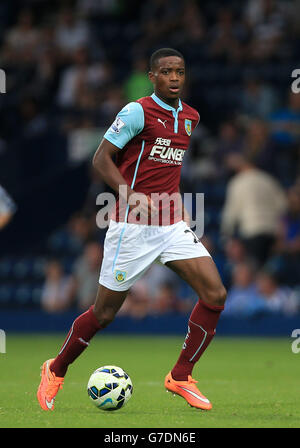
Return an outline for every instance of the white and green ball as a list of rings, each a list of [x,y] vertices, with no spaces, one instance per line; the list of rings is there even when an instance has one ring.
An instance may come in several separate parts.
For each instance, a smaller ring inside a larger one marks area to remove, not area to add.
[[[132,382],[128,374],[120,367],[108,365],[96,369],[91,376],[88,382],[87,389],[89,397],[95,406],[99,409],[107,411],[113,411],[119,409],[125,405],[131,397],[133,390]]]

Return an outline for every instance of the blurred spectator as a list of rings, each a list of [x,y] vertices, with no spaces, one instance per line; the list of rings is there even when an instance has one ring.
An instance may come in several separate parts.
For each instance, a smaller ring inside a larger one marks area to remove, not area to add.
[[[148,77],[147,73],[148,63],[147,59],[143,58],[137,58],[134,62],[132,71],[129,77],[126,81],[124,85],[124,91],[127,102],[137,101],[136,100],[142,97],[151,95],[153,92],[153,86]]]
[[[166,39],[171,40],[172,36],[179,26],[183,3],[177,0],[154,0],[143,2],[140,14],[140,19],[139,19],[142,31],[142,45],[148,47],[148,48],[156,44],[161,41],[165,41]]]
[[[214,157],[219,176],[228,176],[228,170],[226,166],[225,160],[229,154],[237,152],[238,153],[242,151],[243,143],[243,139],[241,131],[237,125],[234,120],[224,120],[220,125],[218,136],[216,142],[216,147],[214,153]]]
[[[248,49],[249,55],[256,59],[268,58],[275,55],[277,51],[285,30],[286,20],[284,13],[284,8],[280,8],[280,2],[277,0],[249,0],[245,13],[245,18],[252,31],[252,39]]]
[[[71,304],[72,300],[72,284],[71,277],[66,275],[61,264],[58,260],[49,261],[46,267],[46,276],[45,281],[42,292],[41,299],[41,303],[42,309],[48,312],[61,312],[69,308]]]
[[[84,20],[79,19],[76,15],[76,9],[75,11],[69,7],[65,7],[60,11],[58,19],[58,25],[56,29],[55,38],[57,45],[63,59],[67,60],[79,49],[83,47],[88,47],[90,42],[90,36],[88,27]]]
[[[246,79],[240,100],[240,109],[241,113],[251,117],[263,119],[267,119],[278,108],[279,104],[279,100],[275,91],[271,87],[270,85],[265,84],[260,80],[256,77],[252,76]]]
[[[143,319],[149,312],[151,299],[150,298],[148,289],[147,284],[144,279],[140,279],[133,285],[128,294],[122,306],[119,311],[118,315],[122,316],[126,315],[132,317],[136,319]]]
[[[118,9],[121,0],[78,0],[77,4],[77,8],[78,12],[86,17],[92,17],[90,18],[97,17],[104,15],[104,16],[109,15],[115,13]]]
[[[288,203],[287,210],[279,225],[277,238],[274,248],[274,257],[270,261],[279,266],[278,270],[280,270],[280,276],[281,280],[286,282],[291,285],[295,285],[299,284],[300,247],[300,188],[295,185],[289,189],[287,193]]]
[[[95,230],[95,221],[90,219],[90,215],[79,212],[73,215],[69,221],[68,226],[68,230],[71,234],[74,239],[77,240],[77,245],[83,248],[87,241],[93,238]]]
[[[244,11],[244,16],[249,26],[254,26],[264,21],[265,15],[269,15],[268,14],[275,9],[274,8],[278,6],[278,0],[247,0],[246,5]]]
[[[21,126],[21,131],[23,131],[23,137],[28,138],[36,136],[41,134],[47,130],[48,123],[45,116],[42,111],[42,107],[40,102],[35,95],[26,95],[21,101],[19,105],[20,122],[24,126]],[[37,150],[37,148],[34,149]]]
[[[190,0],[192,1],[184,2],[184,9],[182,13],[180,28],[174,38],[174,40],[180,48],[184,48],[183,52],[188,59],[199,59],[207,54],[207,43],[205,39],[207,31],[204,17],[200,10],[196,1]]]
[[[98,195],[106,191],[106,186],[103,181],[99,173],[91,163],[90,170],[90,185],[82,212],[86,216],[95,216],[98,210],[98,205],[97,207],[96,202]]]
[[[247,34],[246,29],[241,21],[237,22],[235,20],[233,11],[227,8],[221,8],[218,13],[216,22],[208,34],[208,38],[211,43],[210,48],[210,53],[211,57],[229,60],[239,60],[243,55],[243,44]]]
[[[247,254],[246,249],[244,245],[240,239],[233,237],[225,241],[225,257],[223,269],[223,280],[226,287],[229,288],[231,285],[233,271],[236,265],[242,263],[247,262]]]
[[[91,306],[95,301],[99,285],[98,283],[103,254],[103,247],[96,241],[90,241],[85,244],[83,255],[76,261],[73,271],[73,286],[76,303],[79,309],[85,310]]]
[[[226,195],[226,200],[223,211],[221,228],[223,235],[230,237],[237,233],[243,240],[249,255],[254,261],[260,265],[264,263],[270,254],[273,245],[275,241],[275,236],[279,222],[286,208],[286,197],[284,191],[276,180],[268,174],[258,169],[243,154],[231,154],[227,159],[228,166],[236,173],[228,184]]]
[[[99,112],[101,119],[101,125],[108,127],[112,122],[117,114],[124,106],[126,102],[124,95],[123,88],[116,85],[112,85],[105,94],[103,99],[99,107]]]
[[[13,146],[20,163],[21,179],[19,179],[24,187],[27,184],[31,185],[35,182],[41,182],[45,179],[45,175],[54,176],[64,165],[66,158],[66,154],[65,141],[55,126],[48,119],[41,99],[34,95],[29,94],[21,98],[15,118],[18,131],[14,137],[14,146]],[[52,148],[55,144],[55,149]]]
[[[0,184],[0,230],[4,228],[11,220],[13,216],[16,211],[16,204],[3,187]]]
[[[63,72],[61,76],[58,92],[58,104],[63,107],[78,106],[76,107],[84,106],[85,96],[91,92],[92,96],[90,97],[94,100],[92,108],[96,109],[97,105],[97,97],[98,89],[108,81],[110,70],[108,65],[104,63],[91,61],[88,47],[81,46],[75,49],[71,59],[71,63]]]
[[[57,56],[56,49],[49,46],[40,49],[34,76],[32,82],[31,90],[38,96],[43,99],[44,103],[53,104],[59,82],[59,75],[60,69]]]
[[[286,315],[292,315],[298,312],[299,307],[295,296],[292,292],[291,288],[285,287],[279,285],[275,274],[271,273],[266,270],[262,270],[262,271],[258,273],[256,283],[257,283],[258,291],[266,302],[267,311],[274,313],[280,313]]]
[[[255,282],[255,272],[251,264],[243,262],[244,263],[239,263],[234,267],[232,281],[232,285],[228,292],[227,298],[224,311],[223,310],[224,315],[228,315],[240,317],[251,317],[266,312],[267,307],[265,302],[258,292]]]
[[[280,150],[277,144],[270,137],[268,125],[265,121],[257,118],[253,118],[246,125],[245,137],[243,147],[243,151],[245,155],[256,167],[268,172],[273,175],[276,175],[280,173],[279,158],[280,154]]]
[[[198,190],[195,183],[203,179],[207,180],[216,178],[219,166],[217,167],[214,160],[213,155],[215,148],[215,141],[214,137],[200,121],[193,133],[191,139],[189,149],[186,154],[184,160],[181,173],[182,191],[189,191]]]
[[[296,38],[300,36],[300,23],[298,19],[300,14],[300,4],[298,0],[291,0],[290,4],[289,5],[285,5],[285,7],[288,7],[288,12],[289,22],[290,28],[291,26],[292,35],[296,37]]]
[[[289,90],[287,104],[285,108],[279,109],[273,113],[270,117],[271,134],[273,139],[279,143],[288,145],[300,142],[300,94],[293,93],[293,92]]]
[[[143,277],[144,282],[146,283],[149,294],[152,298],[156,296],[160,289],[162,284],[173,284],[175,288],[179,286],[178,283],[178,276],[170,269],[157,263],[153,263],[151,267],[147,270]]]
[[[167,282],[161,284],[158,291],[156,295],[153,299],[151,306],[151,313],[158,314],[170,313],[175,312],[182,312],[187,311],[191,308],[189,303],[187,308],[184,306],[187,304],[185,301],[181,301],[177,295],[173,284]]]
[[[33,15],[31,9],[22,9],[17,18],[17,22],[7,33],[3,50],[3,55],[5,62],[20,64],[25,64],[29,63],[31,64],[36,60],[39,41],[39,31],[33,26]]]
[[[287,210],[279,226],[280,230],[277,242],[276,248],[278,252],[291,255],[296,254],[300,255],[300,187],[293,186],[288,190],[287,195],[288,202],[287,206]]]

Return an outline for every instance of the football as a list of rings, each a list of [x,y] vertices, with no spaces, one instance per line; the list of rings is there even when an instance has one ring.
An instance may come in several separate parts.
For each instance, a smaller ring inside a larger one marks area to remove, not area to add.
[[[108,366],[104,366],[97,369],[93,372],[89,379],[87,387],[88,396],[95,406],[99,409],[107,411],[113,411],[119,409],[125,405],[131,397],[133,390],[132,382],[129,376],[121,367],[109,365]]]

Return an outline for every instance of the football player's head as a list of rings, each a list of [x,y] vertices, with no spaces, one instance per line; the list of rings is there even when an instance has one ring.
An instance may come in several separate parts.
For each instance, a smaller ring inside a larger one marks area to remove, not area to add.
[[[153,53],[150,59],[150,64],[149,79],[153,84],[156,95],[166,102],[172,105],[176,105],[181,94],[185,80],[185,63],[183,55],[175,49],[169,48],[162,48]]]

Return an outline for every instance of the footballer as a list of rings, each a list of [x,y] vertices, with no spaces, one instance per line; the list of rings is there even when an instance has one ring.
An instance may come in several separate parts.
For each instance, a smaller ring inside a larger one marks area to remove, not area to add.
[[[193,407],[210,411],[212,404],[197,387],[197,382],[192,376],[193,367],[202,355],[215,335],[216,327],[226,299],[226,292],[211,256],[189,227],[189,222],[182,203],[179,188],[182,161],[189,146],[190,138],[200,119],[198,112],[180,99],[185,80],[185,63],[183,55],[175,49],[163,48],[153,53],[150,60],[149,78],[154,88],[153,94],[126,105],[118,114],[114,122],[107,131],[94,156],[93,163],[105,182],[117,193],[118,199],[106,235],[104,246],[104,255],[99,280],[99,288],[94,305],[75,319],[57,356],[44,362],[37,396],[42,410],[53,410],[56,395],[62,387],[68,367],[87,347],[93,336],[112,322],[125,299],[130,288],[142,276],[152,263],[157,262],[170,268],[192,287],[199,298],[189,318],[187,334],[177,361],[166,375],[164,383],[166,389],[182,397]],[[172,197],[172,201],[165,201],[161,198]]]

